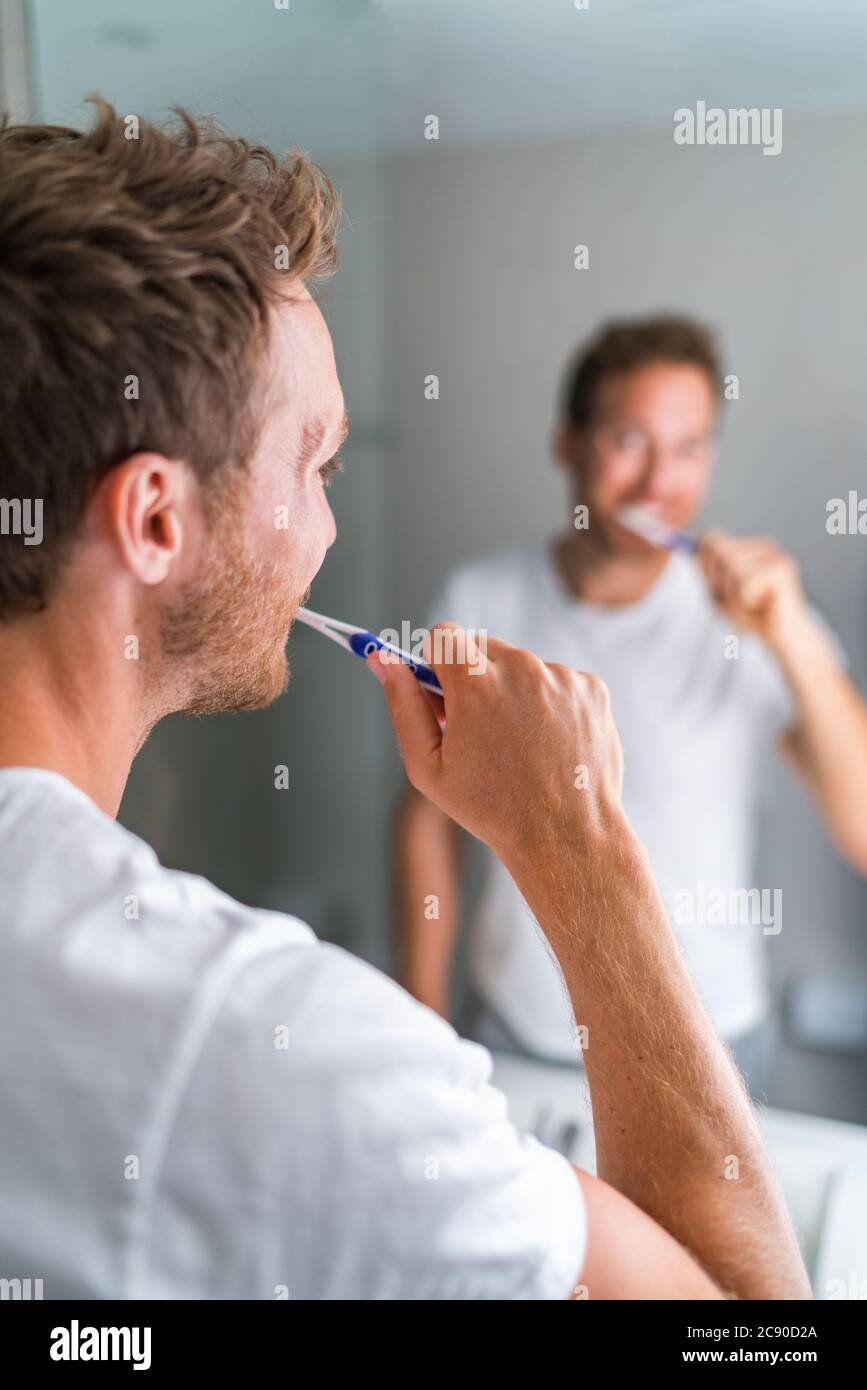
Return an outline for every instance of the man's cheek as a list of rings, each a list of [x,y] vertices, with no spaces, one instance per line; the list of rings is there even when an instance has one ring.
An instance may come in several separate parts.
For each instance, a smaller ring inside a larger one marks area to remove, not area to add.
[[[299,491],[288,493],[275,491],[262,511],[262,526],[258,540],[269,556],[284,554],[288,550],[297,552],[310,526],[309,510],[303,493]]]
[[[678,500],[684,509],[691,512],[698,510],[703,504],[707,494],[709,482],[709,476],[692,477],[679,489]]]
[[[640,469],[628,460],[618,459],[608,459],[604,463],[600,463],[592,474],[590,480],[601,501],[612,503],[618,500],[635,486],[636,477],[640,474]]]

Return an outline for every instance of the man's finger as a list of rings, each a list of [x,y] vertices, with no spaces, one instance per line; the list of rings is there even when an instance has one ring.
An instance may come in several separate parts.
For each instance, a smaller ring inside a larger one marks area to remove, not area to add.
[[[496,659],[493,650],[504,643],[492,641],[484,631],[477,634],[455,623],[435,623],[425,636],[422,656],[435,673],[440,685],[447,691],[475,671],[483,671]]]
[[[440,724],[431,702],[439,697],[427,694],[406,665],[398,661],[381,660],[380,651],[374,651],[366,659],[367,665],[383,686],[398,744],[409,778],[420,790],[424,790],[423,783],[434,769],[441,750],[442,732]]]

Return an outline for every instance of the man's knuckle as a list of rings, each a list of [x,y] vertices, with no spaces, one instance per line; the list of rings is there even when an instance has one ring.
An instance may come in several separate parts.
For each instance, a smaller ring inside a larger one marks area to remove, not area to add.
[[[604,680],[597,674],[593,672],[581,672],[582,687],[586,696],[593,701],[602,705],[607,705],[610,699],[608,686]]]

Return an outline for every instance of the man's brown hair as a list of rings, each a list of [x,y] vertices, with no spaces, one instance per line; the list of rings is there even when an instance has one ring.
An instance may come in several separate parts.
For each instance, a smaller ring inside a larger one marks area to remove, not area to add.
[[[335,269],[339,198],[326,174],[297,149],[282,158],[182,112],[167,127],[119,115],[107,103],[95,97],[96,121],[86,133],[58,126],[0,124],[0,497],[42,500],[43,543],[26,546],[19,535],[0,535],[0,620],[45,607],[90,495],[107,470],[143,449],[186,461],[212,493],[228,469],[243,468],[254,448],[262,413],[262,368],[268,341],[269,312],[289,282],[322,280]]]
[[[722,395],[722,378],[718,349],[714,335],[707,327],[689,318],[668,314],[659,314],[641,319],[612,321],[604,325],[571,362],[564,378],[560,400],[561,418],[578,430],[585,428],[592,420],[600,386],[609,378],[636,370],[653,363],[666,362],[697,367],[706,373],[716,395]]]

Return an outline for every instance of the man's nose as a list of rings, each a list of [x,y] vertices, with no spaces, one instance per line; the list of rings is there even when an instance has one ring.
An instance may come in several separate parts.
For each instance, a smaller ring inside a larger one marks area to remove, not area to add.
[[[672,467],[673,457],[669,452],[656,446],[651,446],[648,452],[642,485],[642,492],[649,498],[664,498],[672,491],[676,477],[676,469]]]

